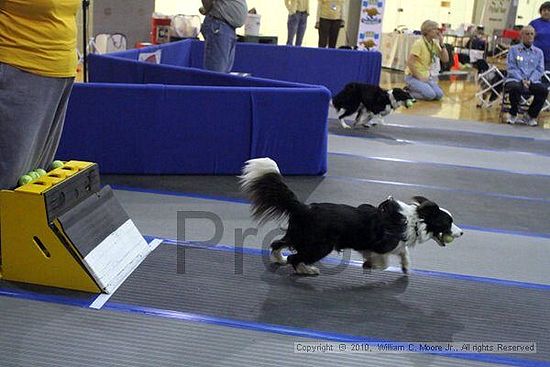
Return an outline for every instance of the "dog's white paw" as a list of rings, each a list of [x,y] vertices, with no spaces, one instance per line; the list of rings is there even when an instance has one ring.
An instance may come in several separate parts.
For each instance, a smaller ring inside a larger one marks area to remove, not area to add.
[[[282,254],[282,250],[275,250],[271,252],[270,257],[271,262],[274,263],[281,265],[286,265],[287,263],[287,256],[285,256]]]
[[[319,275],[320,273],[319,269],[316,267],[311,265],[307,265],[303,263],[299,263],[296,267],[295,269],[297,274],[308,275]]]
[[[352,128],[342,119],[338,120],[340,121],[341,127],[348,129]]]
[[[373,125],[370,121],[368,122],[362,123],[361,126],[365,128],[369,128],[375,125]]]
[[[382,117],[376,116],[369,121],[370,125],[370,126],[383,125],[384,121],[384,119]]]

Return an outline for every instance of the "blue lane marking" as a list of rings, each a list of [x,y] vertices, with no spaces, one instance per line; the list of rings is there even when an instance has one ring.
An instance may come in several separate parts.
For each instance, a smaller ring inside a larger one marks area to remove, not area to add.
[[[328,155],[336,155],[353,157],[368,160],[374,160],[396,162],[418,164],[438,166],[448,167],[453,168],[458,168],[470,170],[475,170],[499,173],[506,173],[525,176],[539,176],[545,178],[550,177],[550,175],[539,173],[527,173],[518,171],[490,168],[471,166],[438,162],[420,161],[397,158],[380,157],[372,156],[364,156],[356,154],[351,153],[333,152],[329,152]]]
[[[109,311],[131,313],[166,318],[189,322],[200,323],[247,330],[258,332],[264,332],[294,337],[341,342],[386,343],[397,343],[393,341],[368,337],[318,331],[310,329],[289,327],[281,325],[266,324],[241,320],[229,319],[205,315],[182,312],[118,303],[109,302],[102,308]],[[522,367],[550,367],[550,362],[482,354],[469,354],[427,353],[419,352],[419,354],[428,354],[437,355],[442,357],[476,361]],[[60,296],[46,295],[18,290],[5,290],[0,288],[0,295],[5,296],[64,305],[82,307],[89,307],[90,302]]]
[[[19,289],[15,289],[3,288],[0,285],[0,296],[21,299],[51,303],[61,304],[71,306],[84,307],[86,308],[90,306],[93,301],[97,296],[96,294],[91,294],[89,300],[69,297],[65,296],[44,294],[36,292],[28,291]]]
[[[517,281],[506,280],[502,279],[469,275],[417,269],[412,269],[412,273],[426,276],[467,281],[485,283],[503,286],[514,287],[545,291],[550,291],[550,285]],[[242,247],[237,248],[233,246],[220,244],[216,245],[197,241],[180,241],[172,239],[160,238],[163,240],[163,244],[181,246],[204,249],[214,251],[234,252],[237,250],[241,253],[249,255],[260,256],[269,256],[269,250],[260,249],[256,248]],[[343,262],[351,266],[362,267],[362,261],[350,260],[348,261],[332,257],[333,258],[325,258],[322,262],[335,265]],[[159,237],[149,236],[144,236],[148,242]]]
[[[173,191],[166,190],[148,189],[143,188],[126,186],[122,185],[110,185],[114,190],[118,190],[134,192],[146,193],[162,195],[171,196],[182,197],[195,198],[205,200],[212,200],[217,201],[230,202],[240,204],[244,204],[249,205],[250,203],[248,200],[239,198],[233,198],[221,196],[201,194],[188,193]]]
[[[406,183],[395,181],[390,181],[344,176],[334,176],[326,175],[324,179],[331,179],[339,181],[358,182],[364,182],[385,185],[429,189],[454,193],[462,193],[474,195],[493,197],[501,199],[506,199],[535,202],[550,203],[550,199],[536,197],[522,196],[489,192],[485,192],[476,190],[456,189],[432,185]],[[212,195],[204,195],[163,190],[149,189],[143,189],[120,185],[110,185],[115,189],[128,191],[145,192],[166,195],[192,197],[194,198],[225,201],[243,204],[250,204],[246,199],[234,198]]]
[[[169,196],[194,198],[202,200],[208,200],[230,202],[238,204],[248,205],[251,203],[245,199],[233,198],[218,196],[205,195],[191,193],[187,193],[171,191],[131,187],[120,185],[109,185],[115,190],[162,195]],[[471,229],[482,232],[497,233],[538,238],[550,238],[550,234],[544,233],[521,231],[508,230],[467,225],[457,223],[462,229]]]
[[[550,239],[550,234],[546,233],[527,232],[510,230],[491,228],[469,225],[460,225],[461,228],[465,230],[467,229],[472,230],[483,232],[503,234],[509,235],[513,235],[525,237],[542,238]]]
[[[115,311],[135,313],[166,318],[223,326],[260,332],[265,332],[303,338],[341,342],[362,343],[396,343],[389,340],[335,333],[277,325],[214,317],[206,315],[195,314],[157,309],[153,308],[113,303],[107,303],[103,309]],[[437,355],[443,357],[502,364],[513,366],[528,367],[550,367],[550,362],[515,358],[484,354],[440,353],[426,353],[420,352],[418,353]]]

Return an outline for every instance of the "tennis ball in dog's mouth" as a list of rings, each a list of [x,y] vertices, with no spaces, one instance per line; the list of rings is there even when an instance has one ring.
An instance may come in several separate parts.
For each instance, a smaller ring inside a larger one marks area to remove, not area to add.
[[[406,101],[406,106],[408,107],[412,107],[413,105],[413,101],[409,99],[409,100]]]
[[[449,234],[446,234],[442,236],[442,241],[447,244],[451,243],[454,239],[454,237],[453,236]]]

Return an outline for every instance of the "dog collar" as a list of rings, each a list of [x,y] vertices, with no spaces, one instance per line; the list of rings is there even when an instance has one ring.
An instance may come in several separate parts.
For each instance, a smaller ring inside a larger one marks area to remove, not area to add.
[[[390,100],[391,105],[393,109],[396,109],[398,107],[397,102],[394,96],[393,95],[393,89],[389,89],[387,93]]]

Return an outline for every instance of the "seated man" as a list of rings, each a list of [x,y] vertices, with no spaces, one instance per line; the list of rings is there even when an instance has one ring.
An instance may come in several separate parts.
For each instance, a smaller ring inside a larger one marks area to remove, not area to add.
[[[521,43],[510,47],[507,60],[508,75],[505,85],[505,89],[509,94],[511,107],[510,110],[510,115],[507,121],[509,124],[524,123],[530,126],[537,126],[537,118],[543,106],[548,94],[547,87],[541,83],[541,78],[544,73],[544,59],[542,50],[532,45],[534,40],[535,32],[533,26],[526,26],[521,31]],[[535,97],[528,110],[528,116],[525,116],[523,120],[518,120],[517,116],[521,95],[527,93],[531,94]]]

